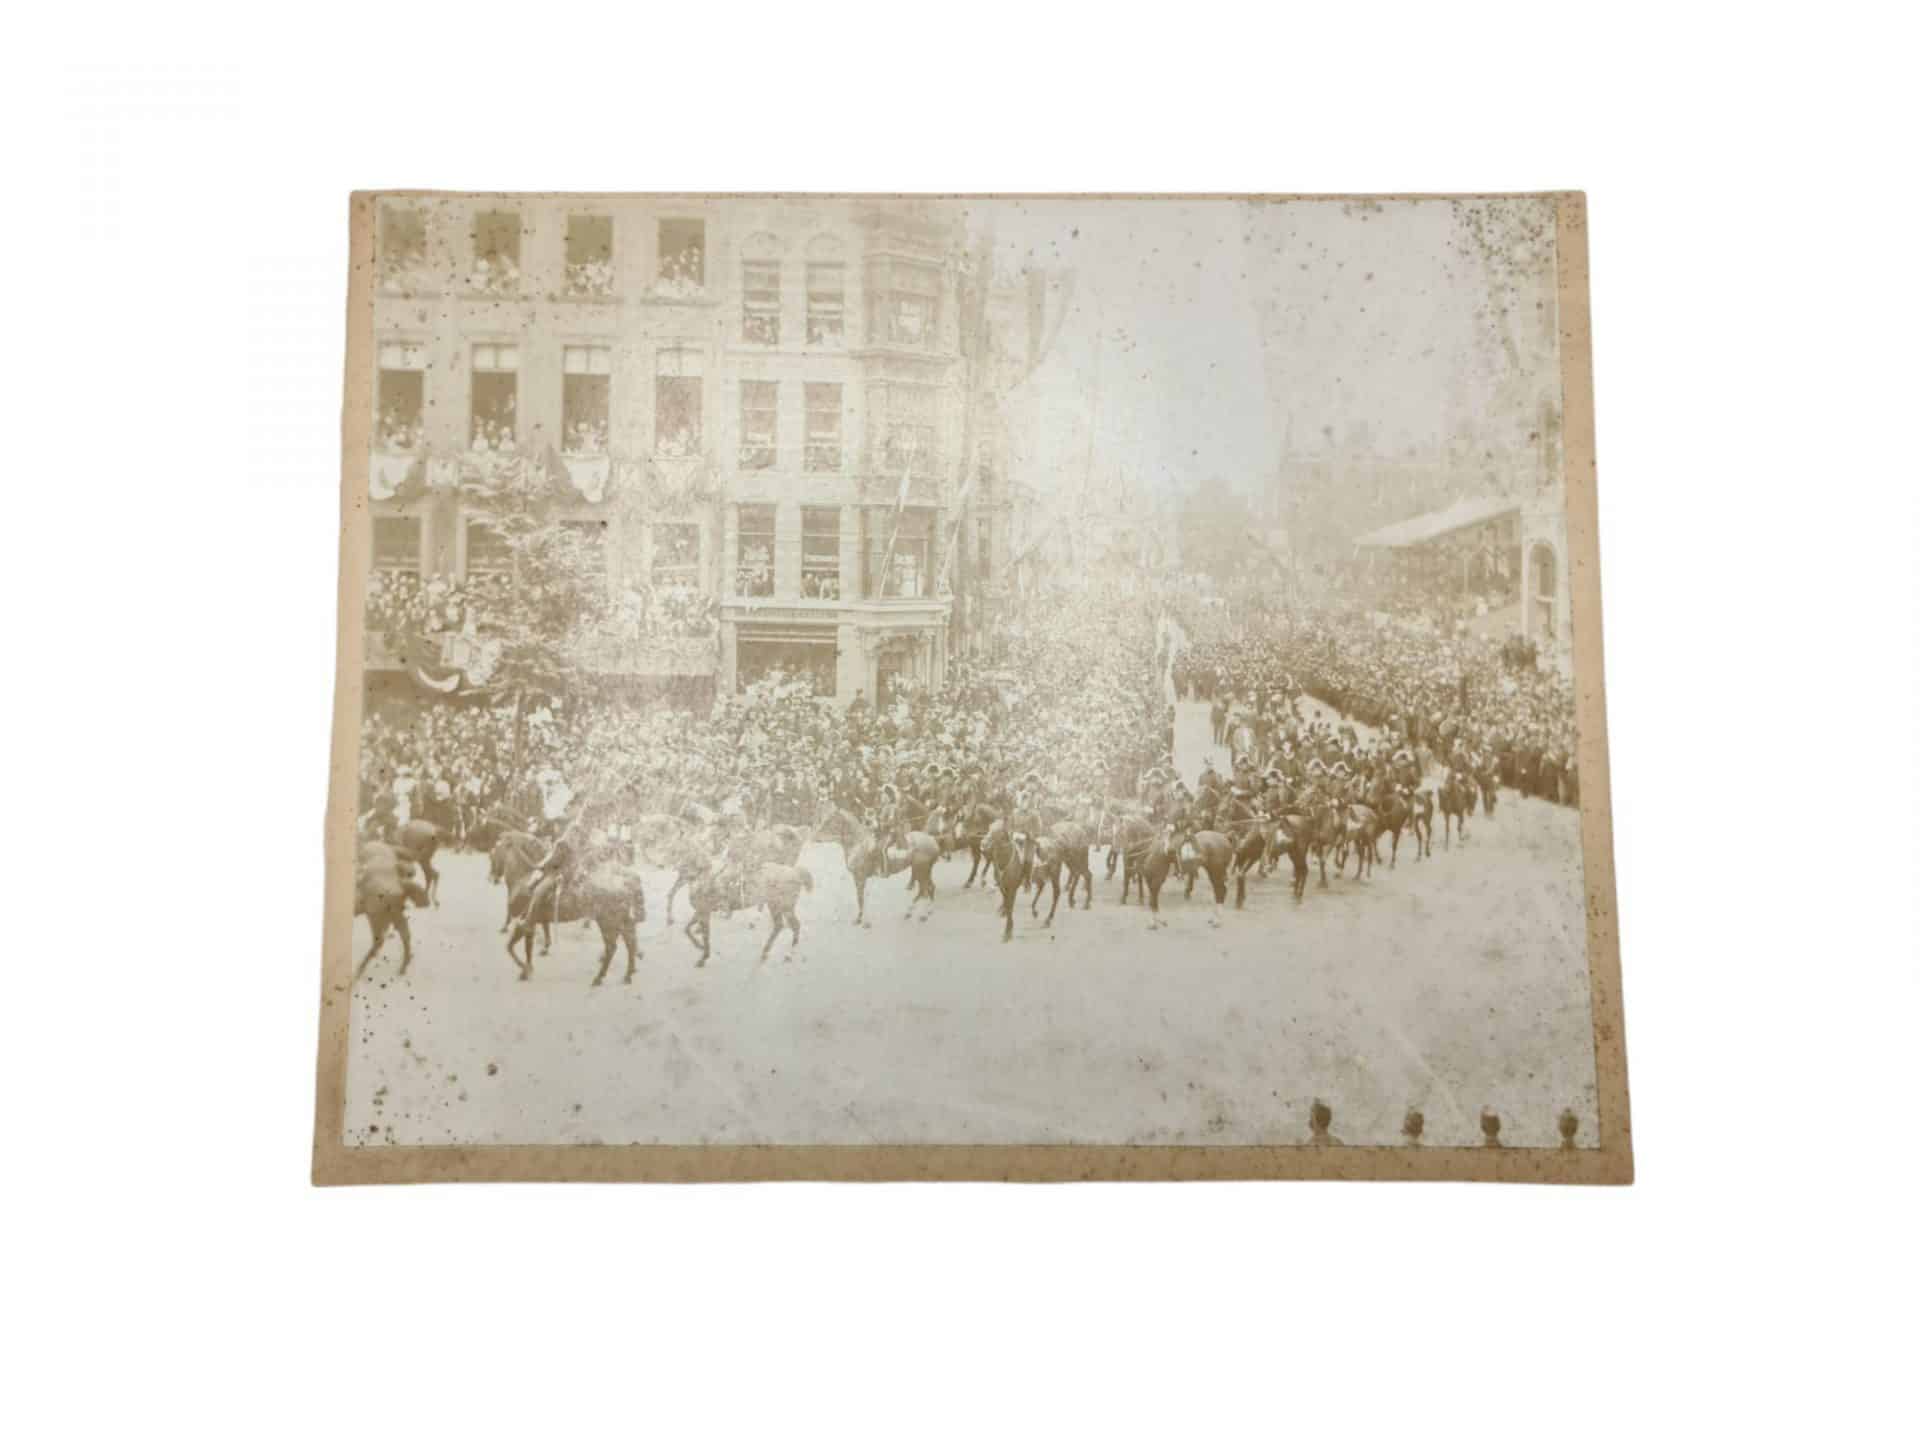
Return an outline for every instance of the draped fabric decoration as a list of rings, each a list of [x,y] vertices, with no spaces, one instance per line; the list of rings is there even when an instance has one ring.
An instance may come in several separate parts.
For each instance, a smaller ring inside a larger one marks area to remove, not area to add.
[[[407,453],[385,453],[375,452],[370,456],[369,479],[369,494],[373,500],[386,501],[401,496],[403,491],[410,497],[419,490],[424,480],[425,465],[419,456]]]
[[[564,457],[562,463],[571,484],[587,502],[597,504],[605,498],[614,463],[610,455]]]

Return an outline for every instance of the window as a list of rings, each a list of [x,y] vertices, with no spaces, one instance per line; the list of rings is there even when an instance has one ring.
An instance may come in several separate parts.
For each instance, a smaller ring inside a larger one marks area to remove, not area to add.
[[[744,505],[739,507],[736,565],[736,594],[745,597],[771,597],[774,593],[775,506]]]
[[[974,567],[975,574],[982,583],[990,582],[992,576],[993,548],[992,522],[990,518],[982,517],[976,519],[976,557]]]
[[[510,574],[512,570],[511,550],[502,534],[484,520],[474,519],[467,522],[465,572],[468,579]]]
[[[427,267],[427,247],[425,218],[419,210],[407,207],[387,206],[382,211],[379,273],[382,287],[392,289],[410,289],[423,278]]]
[[[610,419],[610,349],[599,346],[563,346],[562,409],[562,452],[571,456],[596,456],[605,454],[608,448]]]
[[[805,469],[810,472],[840,472],[843,461],[842,436],[842,386],[837,383],[810,383],[805,384],[806,423]]]
[[[844,341],[845,293],[845,265],[837,262],[809,262],[806,267],[807,285],[807,344],[812,345],[837,345]]]
[[[607,521],[595,519],[569,519],[560,522],[563,529],[579,539],[587,569],[592,573],[604,579],[608,570]]]
[[[611,217],[592,215],[570,215],[567,220],[565,294],[578,298],[597,298],[611,296],[613,292],[613,223]]]
[[[739,464],[742,469],[767,469],[775,464],[777,449],[778,383],[766,381],[742,381],[740,388],[741,410]]]
[[[373,550],[372,563],[374,571],[418,576],[420,570],[422,524],[416,517],[376,515],[373,520]]]
[[[916,473],[929,476],[937,467],[936,444],[936,391],[930,387],[889,385],[882,394],[881,462],[884,469],[898,473],[911,464]]]
[[[704,292],[705,272],[704,222],[696,220],[661,220],[658,227],[658,290],[668,294],[694,295]]]
[[[840,599],[840,510],[832,507],[809,507],[802,510],[802,595],[807,598]]]
[[[472,232],[473,258],[470,282],[473,289],[490,294],[514,294],[519,288],[521,257],[520,217],[514,212],[486,212],[476,216]]]
[[[878,529],[882,548],[874,558],[877,563],[885,559],[887,537],[892,536],[891,556],[880,592],[884,598],[919,598],[931,593],[930,559],[931,555],[932,511],[910,508],[901,513],[896,531],[891,517],[882,521]]]
[[[470,445],[476,451],[512,452],[516,447],[516,418],[519,351],[515,344],[475,344],[472,353]]]
[[[423,432],[425,347],[404,343],[385,343],[379,346],[379,367],[377,389],[376,444],[381,451],[410,451],[418,448]]]
[[[780,337],[780,274],[778,260],[748,260],[743,263],[743,339],[748,343],[778,345]]]
[[[702,365],[698,352],[683,350],[664,350],[658,357],[655,391],[655,454],[664,457],[689,457],[701,453],[703,436]]]
[[[1548,546],[1543,544],[1534,546],[1532,554],[1532,565],[1534,577],[1533,600],[1536,637],[1548,640],[1556,639],[1556,563],[1554,551]]]
[[[941,278],[937,266],[900,261],[887,261],[876,265],[870,304],[870,332],[875,342],[920,347],[932,346],[938,330]]]
[[[654,586],[697,588],[699,583],[700,531],[698,524],[658,524],[654,528],[651,579]]]

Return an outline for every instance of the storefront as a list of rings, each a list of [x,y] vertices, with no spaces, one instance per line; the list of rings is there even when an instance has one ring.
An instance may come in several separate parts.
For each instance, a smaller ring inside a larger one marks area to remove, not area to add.
[[[839,666],[839,626],[829,624],[813,625],[741,624],[736,632],[735,692],[776,674],[789,678],[809,678],[813,683],[816,696],[836,698]]]

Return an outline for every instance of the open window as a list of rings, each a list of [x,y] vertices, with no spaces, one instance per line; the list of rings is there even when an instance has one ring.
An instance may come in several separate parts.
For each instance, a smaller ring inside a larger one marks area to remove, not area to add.
[[[565,295],[576,298],[604,298],[612,295],[614,288],[613,252],[613,220],[608,216],[575,214],[567,217]]]
[[[608,449],[610,425],[610,384],[611,350],[603,346],[564,346],[563,352],[562,403],[562,450],[565,455],[583,457],[604,455]]]
[[[425,216],[417,207],[388,205],[382,208],[380,234],[379,278],[383,289],[404,291],[417,288],[427,274],[427,234]]]
[[[473,253],[470,284],[473,289],[486,294],[509,295],[518,293],[521,270],[521,223],[517,213],[505,211],[479,213],[475,218],[472,231]]]
[[[416,344],[396,342],[380,344],[377,386],[376,445],[383,452],[406,452],[418,449],[421,443],[424,408],[425,348]]]
[[[518,347],[511,344],[486,343],[475,345],[472,352],[470,446],[475,451],[511,454],[516,448],[517,386],[520,357]]]
[[[655,392],[655,454],[667,458],[691,457],[701,453],[703,445],[703,391],[702,368],[697,353],[683,350],[670,350],[661,352],[656,373]]]
[[[845,265],[838,261],[809,261],[806,268],[807,282],[807,345],[836,346],[845,342]]]
[[[843,460],[842,431],[843,418],[842,387],[839,383],[809,382],[805,385],[806,425],[805,468],[808,472],[835,473],[841,471]]]
[[[922,598],[932,593],[930,569],[933,522],[933,511],[910,507],[900,514],[897,528],[891,537],[891,552],[880,592],[883,598],[896,599]],[[883,522],[883,529],[891,527],[892,521]],[[884,549],[881,558],[888,558]]]
[[[806,598],[836,600],[841,598],[841,511],[836,507],[805,507],[802,512],[802,595]]]
[[[880,451],[883,469],[900,474],[910,465],[916,475],[931,476],[937,469],[936,390],[928,386],[891,384],[882,391]]]
[[[658,291],[668,295],[692,296],[705,292],[705,222],[698,220],[673,219],[660,221],[658,227]]]
[[[940,317],[941,271],[937,265],[893,259],[879,262],[874,268],[869,306],[869,332],[874,342],[918,348],[930,347],[936,342]]]
[[[742,263],[742,336],[744,343],[776,345],[780,342],[781,325],[780,265],[776,259],[748,259]]]
[[[743,381],[740,387],[741,407],[739,468],[746,470],[771,468],[776,462],[777,438],[778,385],[774,381]]]
[[[771,597],[774,593],[774,558],[776,531],[776,509],[769,505],[741,505],[738,510],[736,566],[736,592],[739,596],[753,598]]]
[[[700,575],[700,526],[688,523],[663,523],[654,525],[651,572],[651,581],[657,587],[698,588]]]

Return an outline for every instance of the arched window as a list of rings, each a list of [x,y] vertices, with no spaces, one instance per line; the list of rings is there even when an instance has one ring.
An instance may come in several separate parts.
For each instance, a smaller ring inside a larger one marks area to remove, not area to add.
[[[1556,638],[1557,606],[1557,561],[1553,547],[1543,543],[1534,545],[1530,558],[1533,581],[1532,589],[1535,625],[1533,630],[1538,638],[1549,640]]]

